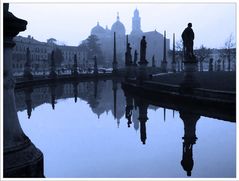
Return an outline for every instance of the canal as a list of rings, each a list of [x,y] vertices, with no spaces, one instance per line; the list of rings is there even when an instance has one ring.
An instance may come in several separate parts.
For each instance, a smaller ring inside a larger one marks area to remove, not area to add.
[[[211,118],[196,114],[192,111],[179,111],[145,104],[134,99],[130,99],[121,88],[120,81],[106,80],[108,81],[98,81],[59,83],[27,88],[15,91],[16,104],[20,123],[24,132],[44,155],[44,176],[50,178],[172,178],[191,177],[214,178],[225,177],[229,178],[236,177],[236,122]]]

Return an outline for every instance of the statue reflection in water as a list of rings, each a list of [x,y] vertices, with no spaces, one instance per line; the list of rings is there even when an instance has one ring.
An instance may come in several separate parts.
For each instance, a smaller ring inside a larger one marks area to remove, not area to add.
[[[56,98],[56,83],[55,85],[54,83],[50,85],[51,99],[52,108],[54,111],[55,107],[56,101],[55,102]]]
[[[73,87],[74,99],[75,104],[77,102],[78,92],[78,86],[79,82],[78,81],[74,81],[73,83]]]
[[[186,112],[180,111],[180,117],[183,121],[184,125],[184,137],[181,138],[185,141],[183,141],[183,152],[181,164],[183,168],[187,173],[187,176],[191,176],[191,174],[193,167],[194,163],[193,158],[193,146],[196,142],[197,139],[196,134],[196,124],[200,117],[199,115],[194,114]]]
[[[183,168],[186,172],[187,176],[191,176],[192,174],[192,170],[194,165],[193,154],[193,145],[196,144],[197,137],[196,136],[196,124],[200,117],[200,115],[195,114],[188,111],[179,111],[180,117],[182,120],[184,124],[184,136],[182,137],[183,141],[183,145],[182,156],[181,164]],[[140,138],[143,144],[146,144],[147,135],[146,132],[146,123],[148,119],[147,114],[147,110],[149,105],[146,101],[141,98],[137,97],[133,97],[126,91],[124,91],[126,102],[125,116],[128,120],[128,127],[130,127],[131,120],[133,111],[134,105],[138,108],[138,114],[139,114],[138,118],[140,125]],[[164,119],[166,119],[166,112],[166,108],[164,108]],[[174,116],[174,109],[173,111],[173,118]]]
[[[144,100],[138,99],[133,99],[132,97],[125,92],[126,102],[125,116],[128,120],[129,121],[127,123],[129,128],[131,123],[132,125],[131,117],[132,119],[133,110],[134,106],[133,104],[134,100],[135,100],[135,106],[138,107],[138,118],[140,125],[140,138],[143,144],[146,144],[147,135],[146,132],[146,123],[148,119],[147,114],[148,105]],[[137,122],[134,121],[135,126],[137,126]],[[136,127],[135,129],[137,130]]]
[[[133,98],[130,96],[126,94],[125,93],[126,101],[125,116],[128,121],[127,123],[129,128],[132,123],[131,119],[132,117],[133,103]]]
[[[33,91],[33,88],[31,87],[24,89],[25,99],[25,105],[26,103],[27,111],[28,119],[30,119],[32,110],[32,100],[31,96]]]

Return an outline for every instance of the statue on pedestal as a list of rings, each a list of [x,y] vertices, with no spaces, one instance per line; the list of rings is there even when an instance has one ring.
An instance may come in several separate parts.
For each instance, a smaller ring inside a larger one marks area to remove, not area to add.
[[[186,59],[190,58],[191,59],[195,59],[195,57],[193,51],[193,47],[194,33],[192,29],[192,23],[188,23],[188,27],[186,28],[185,29],[183,32],[181,36],[183,40],[183,45],[184,55]]]
[[[125,65],[128,66],[132,65],[133,62],[132,61],[131,49],[133,48],[130,47],[130,43],[127,43],[127,47],[125,55],[125,59],[126,59],[125,61]]]
[[[145,39],[145,36],[143,36],[142,40],[141,38],[140,49],[140,59],[139,64],[148,64],[148,61],[146,59],[146,53],[147,43]]]

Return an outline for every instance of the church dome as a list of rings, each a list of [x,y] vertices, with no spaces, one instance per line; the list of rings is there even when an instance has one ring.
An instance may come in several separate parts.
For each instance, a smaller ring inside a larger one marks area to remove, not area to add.
[[[91,33],[91,35],[97,35],[106,33],[106,31],[103,27],[99,25],[99,23],[98,21],[96,26],[92,28]]]
[[[119,17],[119,13],[117,16],[117,21],[112,25],[111,30],[112,33],[116,32],[116,34],[118,34],[120,36],[125,36],[125,33],[126,31],[124,26],[123,23],[120,22]]]

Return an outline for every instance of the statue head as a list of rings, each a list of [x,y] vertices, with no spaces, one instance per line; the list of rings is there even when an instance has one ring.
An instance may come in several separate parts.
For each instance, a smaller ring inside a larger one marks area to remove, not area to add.
[[[192,23],[188,23],[188,27],[192,28],[190,27],[192,27]]]

